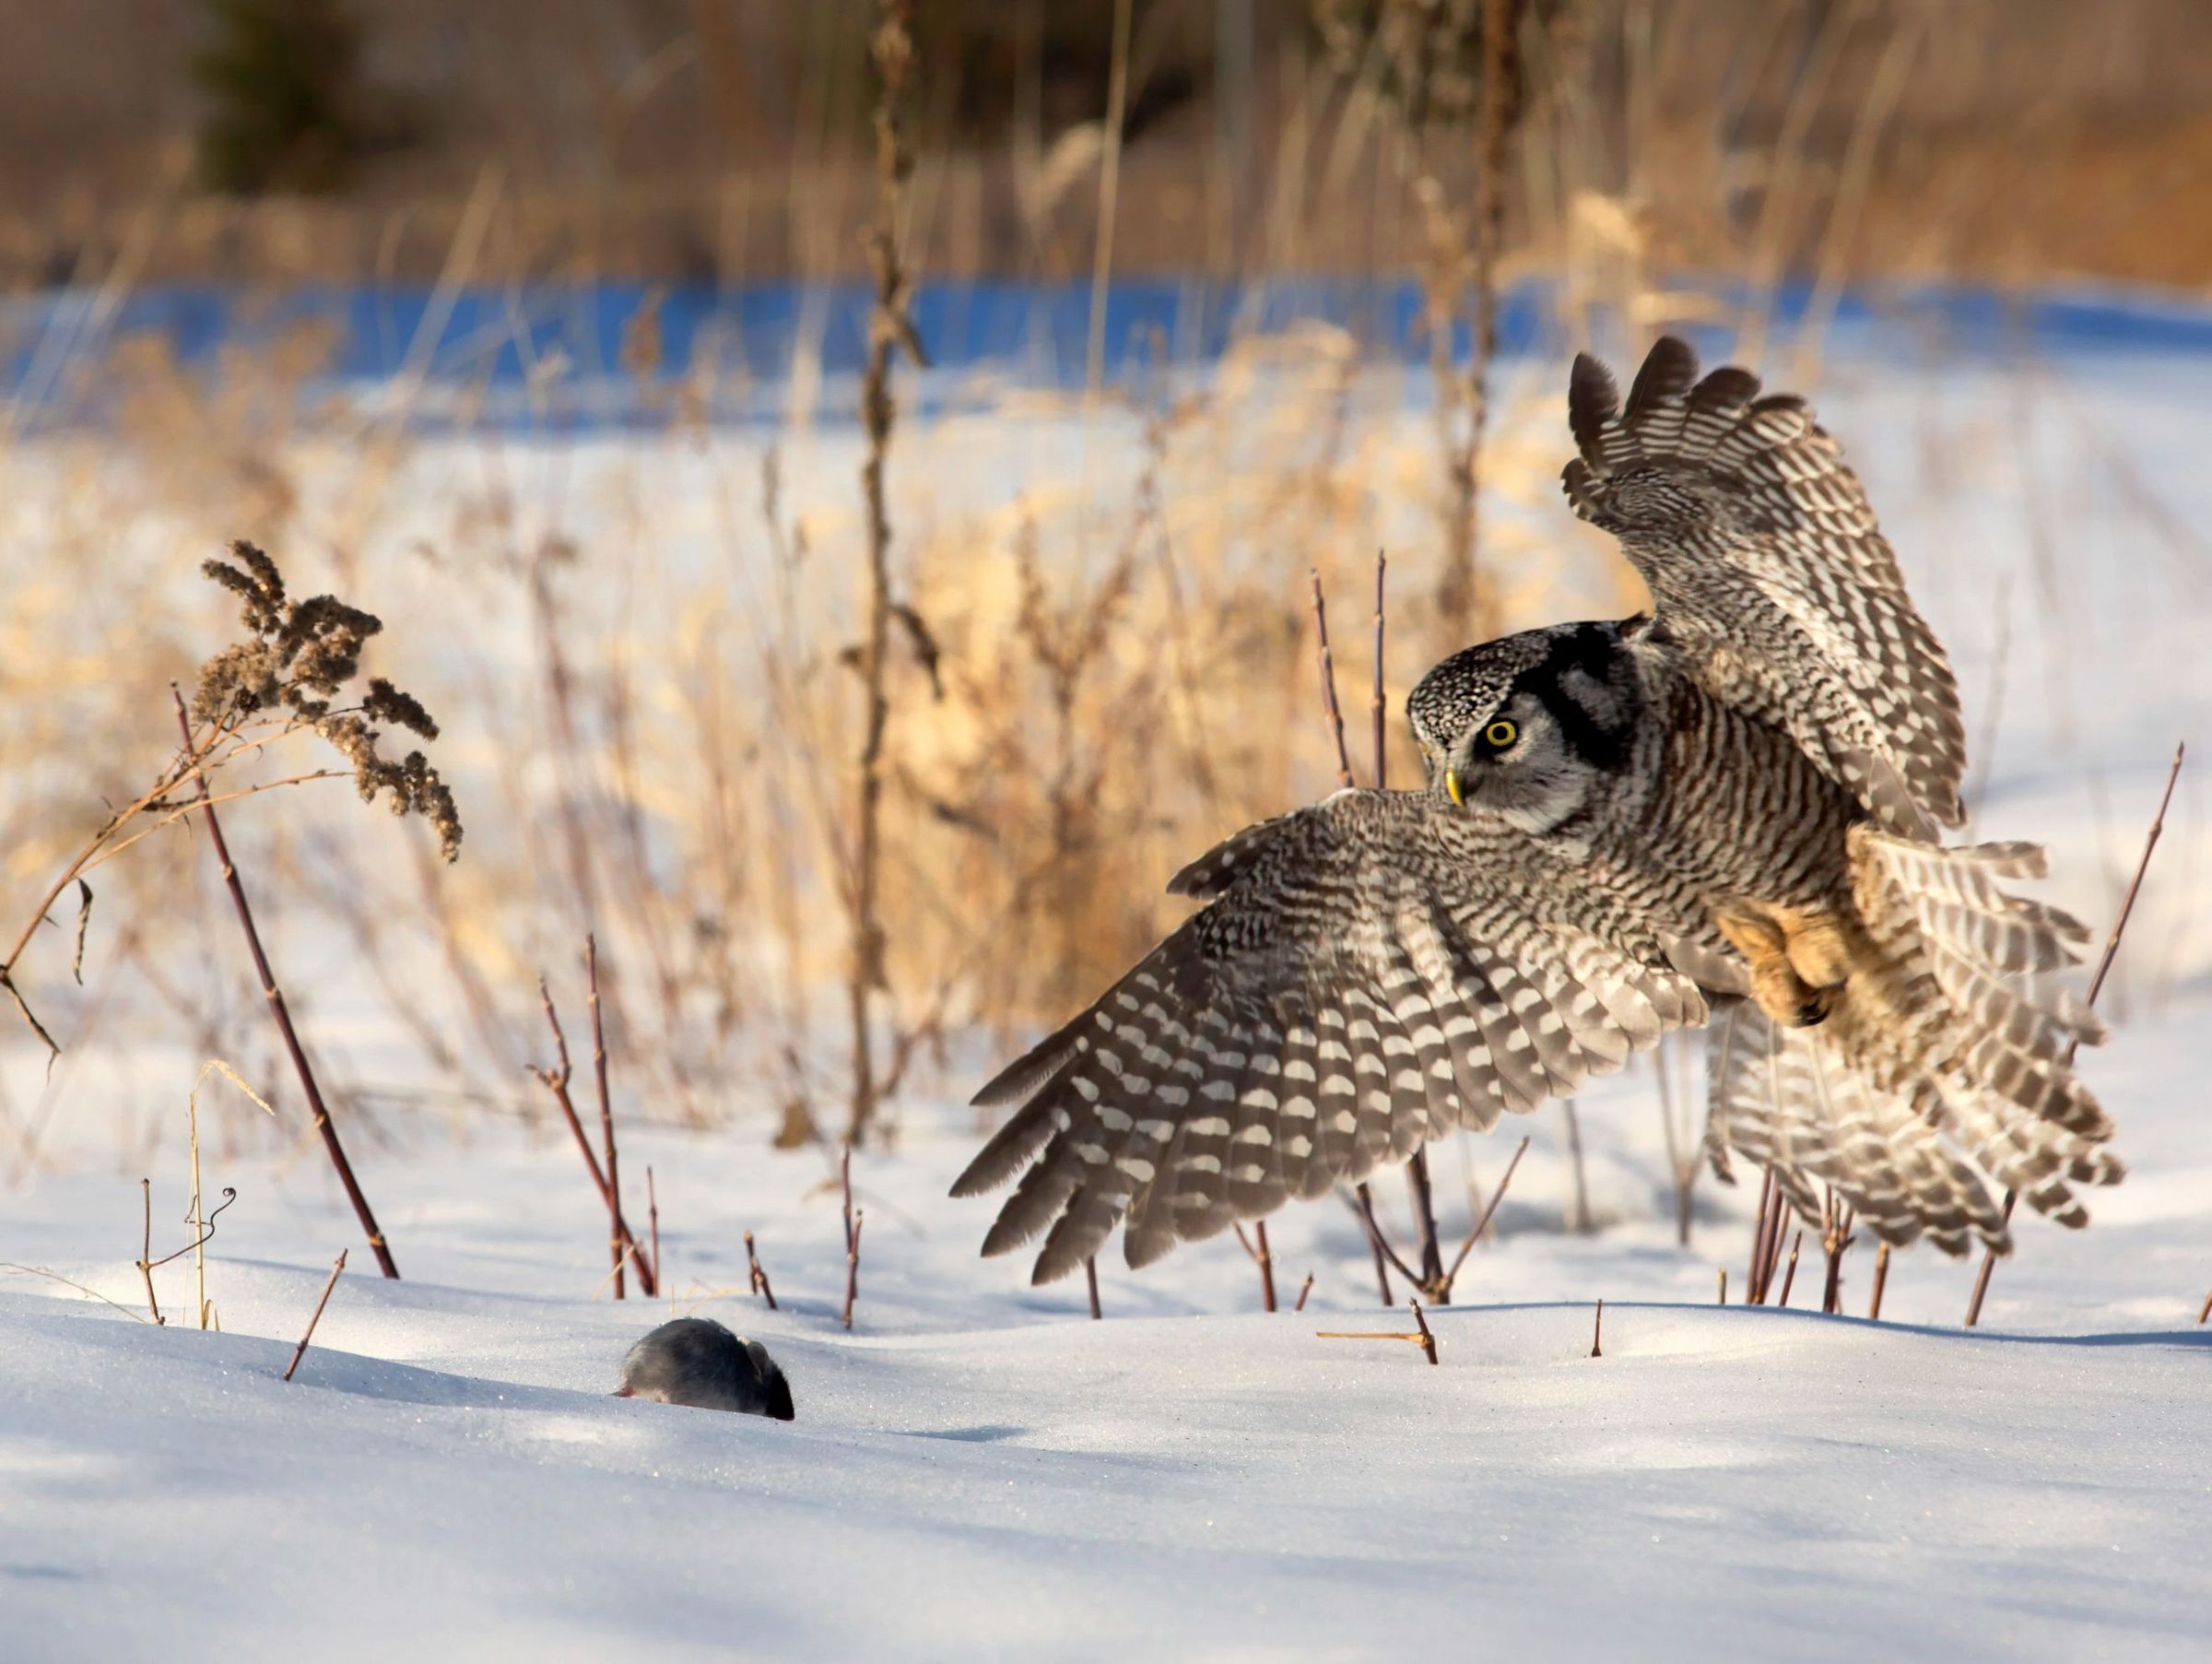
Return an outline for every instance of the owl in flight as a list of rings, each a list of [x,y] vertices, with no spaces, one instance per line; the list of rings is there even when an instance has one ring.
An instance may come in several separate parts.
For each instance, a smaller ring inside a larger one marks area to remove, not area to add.
[[[1960,824],[1964,737],[1947,657],[1912,602],[1859,482],[1806,404],[1730,367],[1700,378],[1688,345],[1661,338],[1622,404],[1608,371],[1585,354],[1572,367],[1566,494],[1578,515],[1615,535],[1654,598],[1651,615],[1532,630],[1458,652],[1425,675],[1406,702],[1429,781],[1418,791],[1341,790],[1319,804],[1246,828],[1182,870],[1170,891],[1207,902],[1086,1010],[1003,1071],[975,1100],[1015,1111],[954,1186],[962,1197],[1021,1177],[983,1243],[995,1255],[1043,1234],[1037,1282],[1077,1269],[1120,1222],[1131,1267],[1406,1158],[1425,1140],[1568,1096],[1675,1029],[1710,1026],[1708,1156],[1724,1177],[1732,1152],[1768,1167],[1797,1212],[1818,1225],[1825,1184],[1885,1243],[2010,1246],[1992,1180],[2069,1227],[2088,1220],[2073,1186],[2117,1182],[2110,1118],[2072,1071],[2074,1046],[2104,1037],[2094,1015],[2044,975],[2075,961],[2088,934],[2073,917],[2002,886],[2043,872],[2042,850],[2018,843],[1945,847],[1938,828]]]

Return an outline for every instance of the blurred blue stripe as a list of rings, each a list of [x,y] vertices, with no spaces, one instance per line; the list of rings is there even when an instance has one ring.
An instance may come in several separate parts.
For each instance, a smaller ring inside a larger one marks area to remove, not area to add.
[[[658,293],[664,380],[703,360],[754,384],[781,384],[806,354],[830,377],[858,372],[865,360],[869,299],[864,285],[603,285],[464,289],[441,302],[429,287],[304,287],[270,291],[205,285],[149,286],[107,305],[95,291],[60,289],[0,301],[0,393],[24,410],[98,398],[80,372],[122,337],[159,336],[180,364],[204,370],[227,348],[253,348],[303,325],[330,333],[325,377],[342,383],[379,383],[411,370],[443,386],[522,389],[535,366],[589,381],[618,376],[625,330],[652,293]],[[2017,295],[1973,288],[1921,286],[1843,294],[1830,328],[1858,350],[1925,350],[1932,329],[1946,353],[2122,351],[2175,355],[2212,353],[2212,304],[2153,293],[2053,289]],[[1287,278],[1234,286],[1199,280],[1130,278],[1112,283],[1106,297],[1102,348],[1110,379],[1159,360],[1187,365],[1214,360],[1239,336],[1315,321],[1348,330],[1371,356],[1425,360],[1418,285],[1411,280]],[[916,292],[915,323],[935,366],[954,370],[994,370],[1044,385],[1081,382],[1090,325],[1089,285],[983,282],[926,284]],[[1500,344],[1510,353],[1559,348],[1552,291],[1535,284],[1512,290],[1500,308]],[[1813,291],[1804,284],[1783,287],[1771,302],[1774,331],[1785,335],[1806,315]]]

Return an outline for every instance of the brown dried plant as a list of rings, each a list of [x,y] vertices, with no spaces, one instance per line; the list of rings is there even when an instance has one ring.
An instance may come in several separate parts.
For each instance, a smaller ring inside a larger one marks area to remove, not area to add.
[[[418,749],[394,761],[381,749],[381,722],[431,738],[438,727],[418,701],[382,678],[371,678],[353,702],[342,702],[359,676],[362,648],[383,627],[378,619],[325,594],[292,601],[276,561],[250,542],[232,543],[229,561],[210,560],[201,570],[241,599],[245,638],[218,652],[201,667],[183,745],[144,792],[107,818],[50,883],[0,963],[0,986],[53,1056],[61,1049],[24,997],[16,976],[23,955],[64,891],[77,887],[76,972],[81,981],[85,937],[94,899],[88,875],[153,832],[208,806],[313,780],[347,777],[347,770],[318,769],[220,792],[210,784],[222,770],[301,731],[317,734],[338,750],[365,802],[384,795],[397,815],[418,814],[431,823],[447,861],[456,858],[464,833],[453,797],[435,767]]]

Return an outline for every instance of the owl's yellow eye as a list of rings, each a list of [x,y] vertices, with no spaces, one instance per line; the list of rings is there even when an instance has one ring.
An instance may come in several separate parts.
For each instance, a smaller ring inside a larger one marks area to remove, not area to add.
[[[1518,737],[1517,725],[1510,720],[1501,719],[1491,723],[1485,728],[1483,737],[1486,743],[1493,749],[1503,749],[1513,744]]]

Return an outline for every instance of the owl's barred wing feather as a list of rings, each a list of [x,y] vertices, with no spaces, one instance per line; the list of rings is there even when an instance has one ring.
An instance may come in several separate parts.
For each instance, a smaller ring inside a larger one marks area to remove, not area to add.
[[[1176,891],[1213,898],[1087,1010],[1005,1070],[975,1101],[1019,1105],[955,1185],[954,1195],[974,1195],[1022,1175],[983,1244],[994,1255],[1046,1233],[1034,1278],[1044,1282],[1077,1269],[1125,1219],[1124,1254],[1132,1266],[1371,1171],[1454,1125],[1484,1128],[1618,1067],[1668,1030],[1705,1021],[1704,998],[1648,936],[1575,901],[1572,876],[1530,837],[1440,806],[1424,793],[1341,792],[1322,804],[1245,830],[1177,875]]]
[[[1592,357],[1578,356],[1570,385],[1570,420],[1582,454],[1564,469],[1565,490],[1577,514],[1615,535],[1653,594],[1656,620],[1682,648],[1690,668],[1712,695],[1787,729],[1813,761],[1893,831],[1928,840],[1938,823],[1959,825],[1965,744],[1955,679],[1942,648],[1907,595],[1894,555],[1841,450],[1795,395],[1759,396],[1760,384],[1743,369],[1724,368],[1699,379],[1696,357],[1683,341],[1665,336],[1653,346],[1623,407],[1611,375]]]

